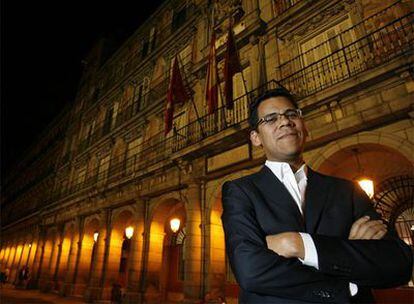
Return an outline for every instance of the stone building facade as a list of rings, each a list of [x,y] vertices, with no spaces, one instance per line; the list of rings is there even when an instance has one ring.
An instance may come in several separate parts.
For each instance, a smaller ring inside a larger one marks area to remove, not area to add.
[[[75,101],[51,124],[38,143],[3,184],[0,268],[10,270],[10,281],[16,280],[19,269],[27,265],[31,273],[29,287],[68,296],[80,296],[91,302],[109,302],[114,284],[119,284],[126,303],[215,302],[222,296],[229,304],[237,300],[238,286],[227,263],[221,219],[221,185],[226,181],[257,171],[264,162],[264,152],[251,146],[248,139],[248,103],[266,89],[284,86],[296,96],[310,130],[304,158],[313,169],[329,174],[355,180],[365,175],[375,182],[373,205],[393,224],[404,241],[413,246],[414,133],[413,6],[412,1],[348,0],[344,1],[270,0],[189,0],[167,0],[122,46],[109,56],[105,51],[105,40],[98,43],[85,60],[85,69]],[[217,37],[216,48],[220,82],[223,80],[223,64],[228,28],[232,25],[243,71],[234,76],[234,108],[228,111],[219,99],[219,109],[208,115],[204,92],[210,40],[213,27]],[[164,111],[172,61],[177,54],[185,84],[192,96],[191,101],[177,106],[174,113],[174,129],[164,135]],[[180,219],[180,228],[173,233],[169,222],[174,218]]]

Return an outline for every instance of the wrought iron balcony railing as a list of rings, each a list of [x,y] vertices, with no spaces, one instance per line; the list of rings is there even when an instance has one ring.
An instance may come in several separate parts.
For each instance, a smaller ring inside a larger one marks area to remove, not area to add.
[[[233,109],[226,109],[224,106],[219,108],[214,113],[205,115],[185,126],[175,131],[171,136],[165,138],[162,131],[141,144],[140,152],[128,158],[120,160],[122,161],[102,163],[99,167],[108,169],[102,170],[98,168],[89,176],[81,180],[76,181],[70,186],[63,189],[57,189],[53,195],[51,201],[53,201],[78,192],[91,187],[104,187],[114,182],[120,182],[125,178],[129,178],[144,174],[148,168],[170,158],[172,154],[199,142],[228,128],[238,125],[247,120],[248,114],[248,107],[249,101],[255,98],[264,90],[275,88],[280,86],[276,81],[272,80],[264,85],[253,90],[235,99]]]
[[[414,13],[412,12],[394,19],[388,23],[384,23],[384,19],[400,1],[395,4],[348,29],[279,66],[282,77],[281,84],[301,98],[311,95],[352,77],[362,72],[369,70],[403,55],[413,53],[414,33]],[[312,63],[313,55],[318,53],[326,53],[324,57]],[[329,53],[325,51],[333,48],[335,46],[342,46]],[[359,33],[366,33],[358,38],[351,40]],[[371,29],[373,24],[383,24],[379,27]]]
[[[166,77],[144,94],[135,99],[134,102],[123,109],[119,111],[114,122],[110,124],[101,123],[96,127],[94,132],[89,136],[80,141],[77,148],[77,153],[81,153],[87,150],[91,146],[107,135],[113,130],[140,114],[139,112],[144,105],[150,100],[154,102],[163,98],[166,97],[169,83],[170,76],[168,74]],[[190,54],[185,58],[181,58],[183,66],[181,68],[183,72],[185,83],[192,81],[192,72],[191,70],[193,65],[190,58],[191,54]]]

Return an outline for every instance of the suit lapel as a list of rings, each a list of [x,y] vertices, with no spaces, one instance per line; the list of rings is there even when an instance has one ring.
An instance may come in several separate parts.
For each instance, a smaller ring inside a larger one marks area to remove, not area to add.
[[[314,233],[316,230],[327,199],[330,185],[324,177],[316,172],[312,170],[308,166],[308,178],[305,197],[305,216],[306,232],[310,233]]]
[[[258,178],[254,180],[255,184],[259,188],[261,192],[266,198],[266,200],[272,202],[271,206],[277,211],[277,208],[282,208],[292,214],[293,219],[297,222],[298,227],[304,227],[303,218],[298,206],[286,188],[282,183],[273,173],[267,166],[263,166],[261,170],[257,174]]]

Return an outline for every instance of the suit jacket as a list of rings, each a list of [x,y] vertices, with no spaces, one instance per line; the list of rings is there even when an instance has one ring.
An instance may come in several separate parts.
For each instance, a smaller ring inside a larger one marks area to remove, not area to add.
[[[239,303],[319,303],[324,302],[339,303],[360,302],[367,303],[374,302],[369,287],[391,287],[404,284],[410,279],[412,266],[412,250],[390,230],[382,240],[348,240],[349,231],[354,221],[367,214],[373,219],[380,219],[366,194],[352,182],[320,174],[309,169],[305,200],[304,218],[300,212],[297,205],[285,187],[265,165],[259,172],[224,184],[222,191],[223,214],[222,218],[226,242],[226,249],[233,272],[241,288],[239,296]],[[267,248],[265,236],[288,231],[305,232],[310,234],[315,244],[318,254],[319,270],[302,264],[298,259],[280,256]],[[357,296],[350,298],[349,282],[357,283],[359,290]]]

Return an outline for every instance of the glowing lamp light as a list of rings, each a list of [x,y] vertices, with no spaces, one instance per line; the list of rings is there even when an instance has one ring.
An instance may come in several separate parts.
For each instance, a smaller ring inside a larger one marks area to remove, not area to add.
[[[32,244],[30,243],[29,242],[28,247],[31,248]]]
[[[129,239],[131,239],[133,235],[134,231],[134,228],[132,226],[128,226],[125,230],[125,236]]]
[[[414,224],[413,224],[410,229],[412,231],[414,231]]]
[[[372,198],[374,195],[374,185],[372,180],[364,178],[358,181],[359,186],[362,188],[369,197],[370,198]]]
[[[174,218],[170,220],[170,227],[173,233],[175,233],[179,230],[180,226],[180,220],[178,218]]]
[[[95,244],[97,242],[99,235],[99,233],[98,232],[94,232],[93,237]]]

